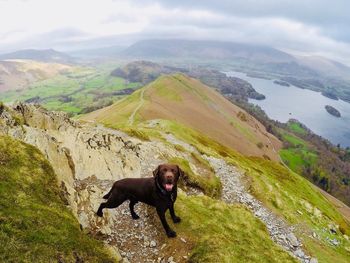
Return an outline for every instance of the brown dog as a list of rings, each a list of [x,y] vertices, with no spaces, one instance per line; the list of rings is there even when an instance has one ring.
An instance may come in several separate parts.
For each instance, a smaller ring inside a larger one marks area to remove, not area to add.
[[[103,208],[115,208],[122,204],[126,200],[130,201],[129,206],[132,218],[137,219],[140,217],[134,212],[134,207],[137,202],[142,202],[152,206],[156,207],[157,213],[160,219],[168,237],[176,237],[176,232],[171,229],[168,224],[165,217],[165,213],[169,208],[171,217],[174,223],[178,223],[182,220],[175,215],[174,206],[177,196],[177,183],[180,176],[185,173],[176,165],[172,164],[161,164],[157,168],[153,173],[154,177],[146,178],[128,178],[117,181],[114,183],[112,189],[102,198],[107,199],[107,202],[101,204],[97,212],[98,216],[103,217]]]

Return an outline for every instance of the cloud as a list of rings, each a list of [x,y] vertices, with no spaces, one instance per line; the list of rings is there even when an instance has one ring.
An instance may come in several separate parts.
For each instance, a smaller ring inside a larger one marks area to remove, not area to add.
[[[5,26],[0,27],[0,50],[31,47],[38,47],[42,48],[57,47],[67,49],[83,45],[84,42],[95,43],[96,45],[119,44],[118,37],[124,41],[129,35],[132,40],[149,37],[161,38],[166,37],[201,39],[213,39],[262,44],[271,46],[297,53],[324,55],[350,64],[350,16],[346,13],[350,8],[350,3],[345,0],[335,0],[331,2],[326,0],[247,0],[243,1],[233,0],[210,1],[206,0],[197,1],[181,0],[174,1],[166,0],[50,0],[0,0],[0,24]]]

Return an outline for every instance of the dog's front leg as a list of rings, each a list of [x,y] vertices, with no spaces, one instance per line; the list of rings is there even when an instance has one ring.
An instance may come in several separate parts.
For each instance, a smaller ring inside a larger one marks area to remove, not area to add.
[[[166,220],[165,214],[166,210],[166,209],[159,207],[157,207],[157,213],[160,219],[164,229],[168,237],[176,237],[176,232],[171,229]]]
[[[181,220],[181,218],[175,215],[174,207],[174,203],[172,202],[169,208],[171,217],[174,223],[179,223]]]

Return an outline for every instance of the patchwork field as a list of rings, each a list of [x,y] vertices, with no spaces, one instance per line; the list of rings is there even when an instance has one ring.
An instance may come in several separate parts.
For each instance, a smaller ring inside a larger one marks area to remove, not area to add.
[[[72,115],[90,112],[99,108],[107,106],[117,101],[121,97],[134,91],[135,88],[140,87],[140,83],[130,83],[122,78],[111,76],[109,68],[101,68],[97,69],[82,67],[76,67],[68,72],[64,72],[50,78],[33,82],[25,89],[16,89],[0,93],[0,100],[4,102],[11,102],[19,100],[29,102],[36,102],[41,104],[49,110],[58,110],[67,112]]]

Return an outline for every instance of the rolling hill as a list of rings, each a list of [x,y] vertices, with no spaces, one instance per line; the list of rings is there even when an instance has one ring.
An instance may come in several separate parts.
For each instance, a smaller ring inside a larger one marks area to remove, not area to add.
[[[91,121],[91,120],[98,121],[111,126],[130,126],[147,121],[160,119],[171,120],[196,130],[213,138],[219,142],[229,147],[233,148],[246,155],[261,156],[275,160],[279,160],[277,152],[281,144],[274,136],[268,133],[263,125],[240,108],[234,105],[213,89],[206,86],[199,81],[182,74],[175,74],[161,76],[153,82],[122,100],[110,106],[83,116],[81,119]]]
[[[55,76],[59,74],[66,73],[71,71],[73,67],[72,66],[56,63],[47,63],[30,60],[19,60],[8,60],[0,61],[0,92],[10,90],[19,90],[27,88],[30,84],[36,81],[41,80],[47,79]]]

